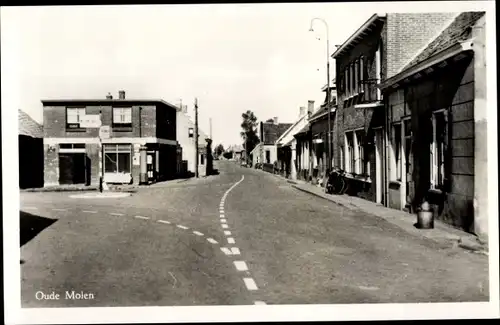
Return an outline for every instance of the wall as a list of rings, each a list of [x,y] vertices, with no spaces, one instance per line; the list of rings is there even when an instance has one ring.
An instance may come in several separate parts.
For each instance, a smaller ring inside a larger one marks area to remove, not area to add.
[[[437,72],[416,84],[409,86],[406,91],[406,103],[412,112],[413,147],[414,151],[413,162],[413,175],[414,191],[412,201],[413,206],[417,207],[425,197],[429,200],[435,211],[435,217],[455,226],[467,231],[472,231],[473,225],[474,169],[474,60],[470,56]],[[446,153],[445,174],[448,179],[444,193],[438,193],[429,190],[430,185],[430,153],[429,149],[432,133],[431,115],[433,110],[438,110],[444,108],[449,110],[448,137],[444,140],[448,148]]]
[[[194,135],[190,139],[189,134],[189,128],[193,128],[194,132],[194,123],[189,116],[180,111],[178,111],[176,115],[177,126],[176,131],[176,137],[178,141],[182,148],[182,159],[188,161],[188,171],[195,174],[195,167],[196,153],[195,140]],[[207,136],[202,132],[204,131],[199,130],[199,144],[206,144]]]
[[[383,70],[383,78],[390,78],[402,70],[411,60],[417,54],[446,27],[451,23],[456,14],[451,12],[440,12],[434,13],[430,12],[428,13],[391,13],[387,15],[384,40],[385,45],[384,52],[386,55],[386,60],[391,63],[385,66],[388,68]]]
[[[96,128],[81,129],[72,131],[66,129],[66,105],[60,105],[58,106],[44,106],[44,138],[63,137],[74,137],[81,138],[98,137],[100,129]],[[156,137],[156,105],[132,105],[132,129],[129,131],[112,131],[112,137],[146,137]],[[97,106],[86,106],[86,114],[91,115],[93,114],[98,115],[101,110],[102,125],[112,125],[112,106]],[[68,105],[69,107],[82,105]]]
[[[21,189],[28,188],[43,187],[44,179],[43,173],[44,159],[44,155],[43,138],[35,138],[23,135],[19,135],[19,185]]]

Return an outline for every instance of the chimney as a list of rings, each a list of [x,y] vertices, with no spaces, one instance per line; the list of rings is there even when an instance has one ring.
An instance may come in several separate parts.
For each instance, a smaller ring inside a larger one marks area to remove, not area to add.
[[[108,92],[107,97],[106,95],[106,99],[110,100],[113,99],[113,95],[112,97],[111,93]]]
[[[300,112],[299,117],[301,117],[305,115],[306,109],[305,107],[301,106],[300,108]]]
[[[308,100],[308,113],[311,113],[311,115],[314,111],[314,100]]]
[[[278,117],[275,117],[273,118],[274,124],[278,124]]]
[[[125,92],[124,90],[120,90],[119,93],[119,99],[124,100],[125,98]]]

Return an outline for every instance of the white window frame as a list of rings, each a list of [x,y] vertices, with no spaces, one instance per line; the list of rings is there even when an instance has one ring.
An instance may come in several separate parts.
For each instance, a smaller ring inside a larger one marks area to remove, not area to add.
[[[104,156],[108,153],[116,154],[116,162],[115,160],[116,167],[116,171],[112,172],[108,171],[106,171],[106,167],[107,161],[104,157],[104,159],[103,165],[104,163],[103,169],[105,174],[131,174],[132,172],[132,145],[130,144],[104,144],[103,147]],[[121,153],[125,153],[129,154],[129,172],[120,172],[119,169],[119,165],[118,154],[120,154]]]
[[[362,55],[359,60],[359,69],[360,73],[359,82],[359,92],[363,92],[365,91],[363,82],[364,80],[364,58]]]
[[[359,93],[358,88],[358,81],[359,83],[358,76],[358,72],[359,74],[358,66],[359,62],[360,61],[356,60],[354,62],[354,92],[356,96]]]
[[[357,153],[356,152],[356,142],[355,138],[356,138],[354,130],[350,131],[346,131],[344,135],[345,139],[345,171],[351,174],[356,173],[357,169],[356,160]],[[350,146],[349,137],[351,137],[352,141],[352,146]],[[350,152],[349,148],[352,148],[352,153]]]
[[[350,95],[349,78],[349,66],[347,66],[344,73],[345,75],[344,80],[345,78],[345,91],[346,97],[349,97]]]
[[[391,167],[390,180],[400,182],[402,181],[402,163],[403,147],[402,142],[403,138],[403,134],[402,130],[403,126],[401,120],[396,122],[392,123],[391,144]],[[399,139],[397,139],[397,134],[396,130],[398,127],[400,131],[399,134]],[[399,157],[396,156],[397,150],[395,149],[399,149]]]
[[[380,45],[379,43],[375,56],[375,73],[377,81],[376,80],[377,84],[380,84],[381,80],[381,50]],[[377,100],[381,100],[381,89],[378,87],[377,86],[376,93],[376,98]]]
[[[80,124],[81,118],[81,117],[86,115],[86,107],[66,107],[66,124]],[[70,117],[76,116],[78,120],[74,121],[70,121],[69,117],[72,116]],[[70,111],[73,111],[77,114],[70,114]]]
[[[438,109],[440,110],[433,111],[431,119],[432,121],[432,141],[430,145],[430,187],[432,190],[436,190],[440,191],[443,185],[445,177],[444,165],[445,161],[445,157],[442,157],[442,161],[439,161],[438,153],[437,138],[437,134],[436,115],[441,114],[444,116],[445,130],[444,131],[446,135],[448,131],[448,109]],[[441,154],[444,155],[444,147]],[[439,178],[441,174],[441,183]],[[444,142],[442,145],[444,146]]]
[[[350,77],[351,90],[351,94],[352,96],[355,92],[354,85],[354,63],[351,63],[350,66],[350,71],[351,79]]]
[[[113,117],[113,124],[116,125],[131,125],[132,123],[132,107],[113,107],[112,111]]]

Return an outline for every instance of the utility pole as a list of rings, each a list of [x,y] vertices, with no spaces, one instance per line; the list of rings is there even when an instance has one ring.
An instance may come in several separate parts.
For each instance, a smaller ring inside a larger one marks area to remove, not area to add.
[[[212,118],[209,118],[210,132],[210,139],[213,140],[212,137]]]
[[[195,177],[198,178],[199,178],[199,158],[198,139],[198,102],[196,97],[195,100],[194,106],[195,110],[195,150],[196,154],[195,163]]]

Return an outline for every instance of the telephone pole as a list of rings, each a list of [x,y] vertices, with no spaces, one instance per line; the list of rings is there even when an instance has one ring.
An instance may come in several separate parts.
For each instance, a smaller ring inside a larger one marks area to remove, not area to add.
[[[195,150],[196,154],[195,163],[195,177],[198,178],[199,178],[199,158],[198,139],[198,102],[196,97],[195,100],[194,106],[195,110]]]
[[[210,132],[210,139],[213,140],[212,137],[212,118],[209,118]]]

